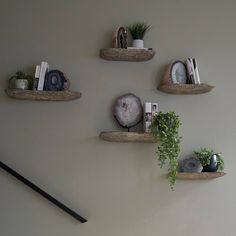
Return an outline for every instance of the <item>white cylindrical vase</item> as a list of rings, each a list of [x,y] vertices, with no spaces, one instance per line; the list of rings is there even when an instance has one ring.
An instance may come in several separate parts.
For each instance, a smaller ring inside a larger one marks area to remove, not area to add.
[[[133,40],[132,46],[136,48],[144,48],[144,41],[139,39],[134,39],[136,40]]]
[[[16,79],[15,82],[15,88],[18,89],[27,90],[28,88],[28,80],[22,79]]]

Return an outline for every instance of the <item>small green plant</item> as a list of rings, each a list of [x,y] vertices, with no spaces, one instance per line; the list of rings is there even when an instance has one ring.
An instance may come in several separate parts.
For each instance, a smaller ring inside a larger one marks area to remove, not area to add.
[[[209,150],[205,148],[203,148],[199,151],[194,151],[194,153],[199,159],[203,167],[204,166],[210,165],[212,155],[214,155],[215,154],[217,158],[217,162],[218,168],[219,171],[223,171],[224,169],[224,161],[221,153],[214,153],[214,151],[213,150]]]
[[[26,80],[28,81],[28,85],[29,89],[32,89],[33,87],[34,80],[33,76],[25,74],[25,73],[21,71],[17,71],[15,75],[13,75],[10,79],[10,81],[14,80],[18,80],[23,79],[21,80]]]
[[[132,36],[133,40],[134,40],[138,39],[143,40],[144,37],[146,33],[150,30],[151,26],[143,22],[139,22],[141,23],[136,23],[132,24],[127,27],[130,32],[130,33]]]
[[[151,131],[154,136],[157,143],[157,150],[156,152],[160,167],[162,168],[166,163],[167,159],[169,162],[169,169],[168,167],[169,175],[169,180],[172,191],[176,182],[176,177],[178,170],[178,159],[180,152],[180,146],[181,138],[179,135],[179,128],[181,124],[179,117],[175,112],[169,112],[165,113],[159,112],[154,118],[151,125]]]

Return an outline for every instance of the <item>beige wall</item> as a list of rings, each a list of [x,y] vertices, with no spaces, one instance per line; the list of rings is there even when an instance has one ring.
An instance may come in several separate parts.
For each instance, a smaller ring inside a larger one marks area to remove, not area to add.
[[[4,172],[0,170],[0,236],[7,236],[96,236],[206,236],[235,235],[236,192],[234,180],[236,176],[235,140],[236,130],[235,90],[236,82],[234,70],[236,50],[235,12],[236,2],[232,0],[220,1],[204,0],[148,0],[144,1],[130,0],[111,1],[107,0],[47,0],[34,1],[26,0],[1,0],[0,13],[0,84],[1,88],[0,99],[1,114],[0,119],[0,148],[1,160],[10,165],[43,188],[89,219],[88,223],[80,224]],[[190,154],[192,150],[202,147],[212,148],[223,153],[225,157],[227,176],[216,180],[196,182],[188,181],[178,181],[174,193],[170,189],[164,175],[168,169],[160,170],[155,159],[155,144],[130,144],[108,143],[98,139],[99,131],[120,129],[112,117],[111,110],[115,98],[127,92],[133,92],[144,101],[158,102],[162,111],[174,110],[180,115],[182,122],[181,135],[183,136],[182,155]],[[47,60],[52,68],[58,68],[65,72],[71,80],[72,88],[83,93],[82,99],[67,103],[63,102],[55,103],[12,100],[5,96],[4,89],[8,78],[18,69],[30,70],[42,60]],[[109,46],[112,31],[118,26],[142,20],[152,24],[152,29],[145,39],[146,46],[154,48],[157,52],[155,58],[149,62],[138,63],[118,62],[109,62],[99,58],[99,49]],[[162,77],[164,66],[178,59],[182,60],[190,56],[197,57],[202,81],[217,86],[212,92],[204,95],[180,96],[169,95],[155,90]]]

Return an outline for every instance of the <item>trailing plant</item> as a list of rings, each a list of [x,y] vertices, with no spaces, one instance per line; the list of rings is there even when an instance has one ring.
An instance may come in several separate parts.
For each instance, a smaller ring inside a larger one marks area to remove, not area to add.
[[[15,75],[13,75],[10,79],[10,81],[14,79],[17,80],[23,79],[21,80],[27,80],[28,82],[28,86],[31,90],[32,89],[34,81],[34,78],[30,75],[28,75],[21,71],[17,71]]]
[[[179,117],[175,112],[170,112],[164,113],[160,112],[156,115],[155,115],[151,125],[151,131],[154,136],[157,143],[157,150],[156,152],[160,167],[162,168],[166,163],[168,161],[169,180],[172,191],[176,182],[176,178],[178,170],[178,159],[180,152],[180,146],[181,138],[179,135],[179,128],[181,124]]]
[[[223,171],[224,169],[224,161],[221,153],[216,153],[212,150],[209,150],[205,148],[201,148],[203,149],[200,149],[200,151],[194,151],[194,153],[199,159],[203,167],[204,166],[210,165],[211,157],[215,154],[217,158],[217,162],[218,168],[219,171]]]
[[[139,22],[141,23],[136,23],[132,24],[127,27],[130,32],[130,33],[132,36],[133,40],[134,40],[138,39],[143,40],[143,39],[145,35],[150,29],[151,26],[143,22]]]

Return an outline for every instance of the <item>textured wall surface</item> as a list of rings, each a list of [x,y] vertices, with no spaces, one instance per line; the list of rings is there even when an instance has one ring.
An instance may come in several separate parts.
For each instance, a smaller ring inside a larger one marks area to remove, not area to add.
[[[236,82],[235,75],[236,35],[235,26],[236,16],[235,12],[236,2],[232,0],[221,1],[209,0],[204,1],[186,0],[148,0],[144,1],[130,0],[113,1],[109,0],[96,1],[92,0],[42,0],[38,1],[22,0],[1,0],[0,15],[0,105],[1,109],[0,122],[0,148],[1,160],[8,164],[88,219],[87,224],[79,224],[70,217],[7,174],[0,170],[0,235],[5,236],[122,236],[210,236],[235,236],[236,192],[235,186],[236,170],[235,146],[236,126],[235,94]],[[162,111],[173,110],[180,115],[182,123],[181,132],[183,138],[181,156],[186,156],[196,149],[203,147],[211,148],[224,154],[227,175],[220,179],[208,181],[178,181],[175,190],[171,191],[165,176],[167,169],[160,170],[155,159],[155,144],[147,144],[109,143],[98,139],[99,131],[120,130],[111,113],[113,103],[116,97],[131,91],[141,98],[143,102],[148,101],[158,102]],[[44,102],[22,101],[10,99],[5,95],[6,80],[17,70],[33,71],[34,66],[44,60],[48,61],[51,67],[64,71],[70,78],[73,90],[82,91],[82,98],[72,102]],[[99,58],[99,48],[110,47],[111,35],[117,26],[130,24],[136,21],[146,21],[152,25],[152,29],[145,39],[146,46],[154,48],[157,52],[155,58],[148,62],[135,63],[129,62],[109,62]],[[169,95],[155,90],[163,75],[165,66],[178,59],[183,61],[188,57],[197,57],[202,81],[217,86],[212,92],[204,95]]]

